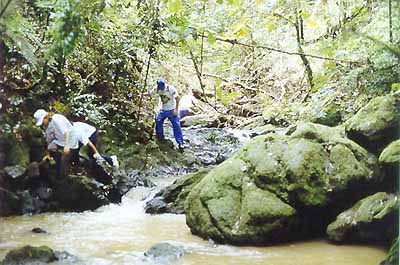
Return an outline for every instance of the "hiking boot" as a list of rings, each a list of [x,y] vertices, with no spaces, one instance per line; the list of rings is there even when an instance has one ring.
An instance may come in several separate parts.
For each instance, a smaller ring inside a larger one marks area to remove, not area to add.
[[[114,155],[110,157],[112,161],[113,167],[116,169],[120,168],[119,167],[119,163],[116,155]]]
[[[179,151],[183,152],[185,148],[183,144],[179,144],[178,147]]]

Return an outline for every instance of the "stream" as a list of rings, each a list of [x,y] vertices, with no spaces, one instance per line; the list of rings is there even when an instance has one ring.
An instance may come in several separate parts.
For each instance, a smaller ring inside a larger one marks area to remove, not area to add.
[[[4,218],[0,218],[0,259],[2,259],[10,249],[28,244],[36,246],[46,245],[56,250],[67,251],[79,257],[82,261],[74,264],[160,264],[160,262],[146,258],[143,253],[156,243],[167,242],[184,248],[187,254],[178,260],[162,262],[162,264],[185,264],[189,265],[206,264],[253,264],[288,265],[292,264],[301,265],[376,265],[385,258],[385,251],[377,247],[356,245],[334,245],[324,240],[315,240],[274,246],[256,247],[240,247],[225,245],[217,245],[210,241],[206,241],[192,235],[185,223],[185,216],[172,214],[154,215],[145,214],[142,208],[149,193],[154,193],[155,189],[145,188],[135,188],[126,195],[120,205],[114,204],[104,206],[92,212],[88,211],[81,213],[49,213],[31,216],[21,216]],[[39,227],[47,231],[47,234],[35,234],[30,231],[35,227]],[[71,264],[65,261],[54,264]]]

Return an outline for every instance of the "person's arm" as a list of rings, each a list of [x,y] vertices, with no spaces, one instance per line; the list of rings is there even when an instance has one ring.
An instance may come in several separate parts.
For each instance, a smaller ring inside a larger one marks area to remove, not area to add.
[[[93,156],[94,158],[98,158],[99,154],[98,151],[93,143],[89,140],[87,144],[88,144],[89,148],[93,151]]]
[[[178,96],[175,97],[176,103],[175,109],[173,114],[175,115],[173,116],[177,116],[179,112],[179,105],[180,97]]]
[[[145,92],[144,95],[146,96],[150,96],[155,93],[156,89],[157,88],[153,88],[150,90]]]
[[[70,131],[67,131],[65,134],[65,141],[64,150],[64,154],[67,155],[70,153]]]

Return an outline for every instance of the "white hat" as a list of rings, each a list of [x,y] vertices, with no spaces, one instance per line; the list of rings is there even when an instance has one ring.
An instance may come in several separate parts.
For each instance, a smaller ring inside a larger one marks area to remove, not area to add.
[[[35,115],[33,115],[36,120],[36,124],[37,126],[41,126],[45,117],[47,114],[47,112],[46,111],[42,109],[38,109],[34,114]]]

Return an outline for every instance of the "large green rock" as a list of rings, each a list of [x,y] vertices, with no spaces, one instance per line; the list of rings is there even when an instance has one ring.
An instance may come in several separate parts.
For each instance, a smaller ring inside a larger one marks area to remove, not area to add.
[[[379,157],[379,162],[382,163],[396,163],[400,162],[400,140],[396,140],[388,145],[382,152]]]
[[[58,260],[53,250],[46,246],[36,247],[30,246],[28,245],[23,247],[12,250],[8,252],[5,258],[1,264],[4,265],[14,265],[35,264],[39,264],[48,263]]]
[[[324,209],[341,203],[338,194],[349,193],[356,189],[358,184],[365,185],[373,185],[381,180],[376,173],[377,168],[376,158],[354,142],[346,138],[342,128],[332,128],[316,124],[308,123],[298,127],[290,136],[271,134],[259,136],[253,139],[231,158],[210,171],[190,192],[185,203],[186,220],[193,233],[222,242],[227,242],[237,244],[251,244],[272,242],[294,238],[303,231],[298,231],[299,226],[313,226],[312,222],[321,223],[318,219],[325,216],[304,216],[307,210]]]
[[[400,96],[397,94],[391,94],[385,96],[374,98],[365,106],[359,110],[357,114],[345,122],[345,127],[349,137],[366,146],[369,146],[374,149],[379,148],[381,144],[382,146],[398,138],[397,127],[398,129],[399,115],[399,108]]]
[[[388,194],[384,192],[378,192],[359,201],[351,208],[338,215],[335,221],[330,224],[327,229],[328,236],[331,240],[339,242],[346,241],[377,241],[390,242],[398,231],[398,210],[400,206],[398,196],[393,194]]]

